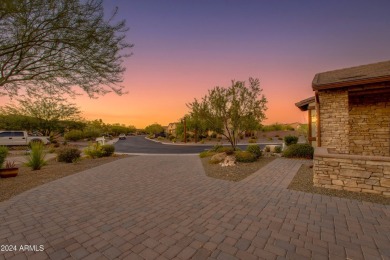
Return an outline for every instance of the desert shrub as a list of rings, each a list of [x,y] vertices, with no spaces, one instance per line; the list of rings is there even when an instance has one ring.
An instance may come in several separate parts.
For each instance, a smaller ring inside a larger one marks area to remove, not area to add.
[[[202,144],[206,143],[205,142],[203,138],[200,142]]]
[[[289,146],[288,146],[284,152],[283,151],[283,155],[284,157],[293,158],[302,158],[313,159],[314,149],[310,144],[293,144]]]
[[[70,163],[77,161],[80,158],[81,152],[78,148],[74,147],[69,147],[69,146],[67,147],[63,147],[57,151],[57,158],[59,162],[63,162]]]
[[[165,138],[161,136],[160,136],[156,138],[158,139],[157,140],[161,141],[165,140]]]
[[[269,146],[266,146],[265,148],[265,152],[270,152],[270,150],[271,150]]]
[[[209,157],[217,153],[213,151],[204,151],[200,153],[199,156],[201,158]]]
[[[85,147],[84,153],[88,156],[94,159],[97,158],[103,157],[104,156],[104,152],[101,145],[98,143],[91,143],[86,149]]]
[[[40,170],[43,166],[47,164],[47,161],[44,159],[46,154],[44,150],[44,144],[41,142],[32,142],[31,145],[31,150],[28,156],[28,160],[26,164],[25,165],[32,168],[32,170]]]
[[[221,146],[215,151],[220,153],[224,152],[229,155],[233,154],[234,153],[234,149],[232,147],[226,146]]]
[[[211,151],[218,152],[219,150],[219,149],[223,148],[223,146],[218,144],[214,146],[209,150]]]
[[[84,138],[84,133],[82,131],[78,130],[72,130],[70,131],[64,135],[65,140],[70,141],[76,141],[80,140]]]
[[[103,156],[105,157],[109,157],[113,155],[115,151],[115,146],[110,144],[105,144],[107,145],[102,145],[101,148],[103,152]]]
[[[281,153],[282,151],[282,147],[281,146],[277,146],[274,148],[274,152],[277,153]]]
[[[269,137],[268,140],[270,140],[270,141],[274,139],[271,137]]]
[[[293,144],[297,144],[298,140],[298,137],[296,136],[289,135],[284,137],[284,141],[287,146],[289,146]]]
[[[216,138],[217,136],[217,134],[215,133],[213,133],[209,136],[212,138]]]
[[[249,138],[248,143],[256,143],[258,141],[255,139],[250,139]]]
[[[243,134],[239,134],[239,139],[242,139],[240,140],[244,139],[244,135]]]
[[[278,140],[283,140],[283,138],[282,137],[278,137]]]
[[[248,145],[246,149],[246,151],[247,151],[255,155],[257,157],[255,158],[260,158],[262,154],[262,152],[259,145]]]
[[[83,134],[84,138],[88,138],[92,139],[95,138],[100,137],[102,133],[100,133],[102,132],[96,129],[87,129],[85,130],[84,130]]]
[[[54,143],[53,147],[56,148],[60,147],[60,144],[58,143]]]
[[[173,141],[171,140],[175,139],[175,136],[171,135],[169,135],[168,139],[169,137],[169,140]]]
[[[250,152],[246,151],[236,151],[235,154],[237,163],[238,162],[253,162],[257,160],[256,156]]]
[[[4,162],[8,154],[8,148],[4,146],[0,146],[0,168],[2,168]]]

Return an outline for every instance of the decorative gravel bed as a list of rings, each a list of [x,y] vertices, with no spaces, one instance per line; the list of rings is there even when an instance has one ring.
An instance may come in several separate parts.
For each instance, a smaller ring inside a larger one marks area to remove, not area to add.
[[[201,159],[206,175],[210,177],[225,180],[237,182],[240,181],[249,176],[270,162],[277,158],[275,157],[262,157],[255,162],[247,163],[238,163],[234,166],[221,167],[219,164],[209,164],[210,157],[206,157]]]
[[[61,178],[110,162],[127,157],[126,155],[122,155],[118,156],[106,157],[96,159],[84,158],[76,163],[68,163],[58,162],[54,159],[48,161],[48,164],[41,169],[42,170],[33,171],[28,167],[24,166],[20,166],[18,176],[10,178],[0,178],[0,201],[3,201],[23,192],[38,186],[55,180]]]
[[[313,170],[310,166],[310,164],[303,164],[293,179],[288,187],[290,189],[309,193],[313,193],[344,198],[353,199],[361,201],[365,201],[387,205],[390,205],[390,198],[375,194],[361,193],[342,190],[337,190],[318,187],[313,187]]]

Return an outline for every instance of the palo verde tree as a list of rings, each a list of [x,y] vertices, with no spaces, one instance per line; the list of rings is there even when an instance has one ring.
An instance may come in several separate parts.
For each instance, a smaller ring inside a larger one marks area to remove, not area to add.
[[[78,86],[92,97],[112,91],[122,95],[123,87],[118,85],[123,81],[122,77],[125,70],[122,64],[125,57],[131,55],[125,51],[132,47],[125,39],[126,26],[124,20],[114,23],[116,10],[109,19],[105,19],[101,0],[3,0],[0,4],[0,95],[16,96],[22,90],[31,96],[36,91],[50,90],[60,94],[75,94],[74,86]]]
[[[157,134],[163,132],[164,132],[164,128],[159,124],[158,123],[154,123],[154,124],[149,125],[145,127],[145,131],[149,134]]]
[[[80,111],[76,105],[68,102],[65,98],[58,96],[45,94],[35,98],[18,98],[14,103],[6,105],[0,108],[1,114],[11,116],[32,118],[36,121],[35,128],[44,135],[50,135],[54,131],[58,130],[61,126],[60,121],[79,121]]]
[[[204,121],[208,129],[220,134],[226,137],[234,149],[236,148],[238,136],[248,130],[257,130],[261,126],[261,122],[265,119],[265,113],[267,100],[263,94],[260,87],[260,83],[258,79],[249,78],[249,86],[246,85],[245,81],[232,81],[232,85],[226,89],[218,86],[210,90],[206,96],[200,101],[195,99],[193,103],[187,104],[192,114],[198,115],[200,119]]]

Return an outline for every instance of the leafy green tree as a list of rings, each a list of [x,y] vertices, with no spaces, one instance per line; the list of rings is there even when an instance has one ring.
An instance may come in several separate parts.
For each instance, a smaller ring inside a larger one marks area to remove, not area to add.
[[[30,117],[36,120],[36,124],[34,125],[38,131],[45,135],[49,135],[60,127],[60,120],[78,120],[81,112],[76,105],[68,102],[65,98],[49,95],[43,95],[36,98],[22,98],[16,99],[16,103],[6,105],[0,109],[1,113],[9,116],[18,117]]]
[[[150,125],[149,124],[146,128],[145,126],[145,131],[149,134],[155,134],[159,133],[164,132],[164,128],[159,124],[155,123]]]
[[[218,133],[226,137],[234,149],[236,148],[238,137],[248,130],[256,130],[260,128],[262,120],[265,119],[265,113],[267,100],[263,94],[260,87],[260,83],[258,79],[249,78],[249,86],[246,85],[245,81],[232,81],[231,87],[223,88],[218,86],[210,90],[206,96],[200,101],[197,100],[187,105],[190,109],[192,114],[197,114],[204,122],[205,127]]]
[[[122,64],[125,57],[130,56],[125,51],[134,46],[126,42],[125,35],[127,29],[124,20],[114,23],[117,11],[114,11],[111,17],[105,20],[102,0],[21,0],[2,0],[0,6],[0,94],[15,96],[22,90],[31,95],[37,91],[47,90],[58,93],[75,93],[74,86],[78,86],[91,96],[102,94],[112,91],[122,95],[123,87],[118,85],[122,80],[125,69]]]

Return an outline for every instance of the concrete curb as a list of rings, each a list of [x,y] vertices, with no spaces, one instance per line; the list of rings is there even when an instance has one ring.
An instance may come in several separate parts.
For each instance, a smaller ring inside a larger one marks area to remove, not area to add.
[[[217,144],[188,144],[178,143],[180,144],[174,143],[169,143],[163,142],[156,140],[151,139],[147,137],[145,137],[145,139],[158,143],[160,143],[166,145],[186,146],[213,146]],[[240,143],[236,145],[249,145],[253,144],[264,145],[281,145],[284,143]],[[230,146],[230,144],[220,144],[223,146]]]
[[[199,154],[200,153],[186,154],[157,154],[141,153],[129,153],[119,152],[115,152],[115,154],[122,155],[128,155],[145,156],[196,156],[194,155],[198,156]]]

